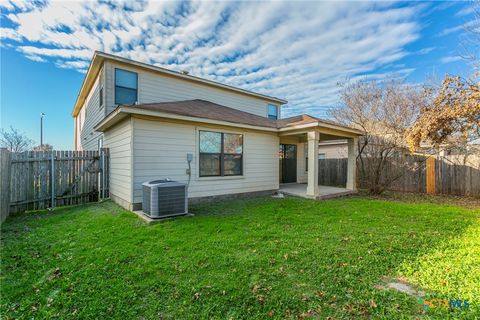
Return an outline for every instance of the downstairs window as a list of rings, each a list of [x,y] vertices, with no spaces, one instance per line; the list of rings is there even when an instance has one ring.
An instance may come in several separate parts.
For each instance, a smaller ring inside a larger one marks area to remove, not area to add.
[[[199,131],[199,176],[202,177],[225,176],[239,176],[243,175],[243,135],[239,134],[215,132],[209,131]]]

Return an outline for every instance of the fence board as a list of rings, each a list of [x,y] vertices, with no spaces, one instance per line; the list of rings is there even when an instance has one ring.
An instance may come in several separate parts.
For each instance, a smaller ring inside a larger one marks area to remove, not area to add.
[[[10,164],[11,160],[11,153],[6,149],[0,147],[0,222],[5,221],[9,214],[10,198],[10,180],[11,168]]]
[[[436,177],[435,171],[436,167],[436,162],[435,158],[431,157],[428,157],[426,161],[426,189],[427,193],[435,193],[436,187],[435,179]]]
[[[2,167],[2,178],[7,179],[10,191],[6,196],[9,200],[10,213],[48,208],[52,206],[52,189],[54,189],[54,201],[57,206],[76,204],[98,201],[101,187],[108,190],[108,186],[102,186],[99,180],[108,181],[106,177],[100,175],[108,175],[108,169],[106,165],[100,173],[100,151],[66,151],[11,153],[8,161],[4,159],[2,150],[2,162],[10,171],[8,175],[3,172],[7,172]],[[108,161],[108,150],[104,155]],[[52,152],[54,168],[52,172]]]

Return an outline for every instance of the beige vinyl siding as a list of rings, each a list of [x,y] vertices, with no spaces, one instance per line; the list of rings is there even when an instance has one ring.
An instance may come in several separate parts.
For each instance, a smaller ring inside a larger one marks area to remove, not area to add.
[[[302,142],[297,144],[297,183],[307,183],[308,181],[308,174],[306,170],[306,157],[305,155],[307,144]]]
[[[93,128],[105,117],[105,107],[100,107],[100,89],[103,84],[103,76],[101,71],[92,88],[92,90],[88,96],[80,112],[82,119],[82,125],[80,130],[79,141],[82,150],[97,150],[98,146],[98,140],[102,137],[103,133],[95,132]]]
[[[279,168],[278,153],[279,138],[275,135],[253,132],[232,131],[225,128],[221,129],[201,127],[191,124],[167,122],[134,118],[133,154],[134,180],[133,203],[142,203],[141,183],[149,180],[167,178],[185,183],[189,180],[185,170],[188,168],[187,153],[193,153],[191,181],[189,191],[189,197],[200,197],[278,189],[278,172]],[[204,178],[198,177],[198,129],[240,133],[244,135],[244,175],[240,177],[214,177]]]
[[[132,157],[131,152],[132,132],[131,119],[129,118],[120,123],[109,130],[105,132],[104,141],[104,147],[109,148],[110,156],[110,183],[109,187],[110,193],[130,204],[132,197]]]
[[[167,102],[198,99],[206,100],[243,111],[266,117],[268,101],[223,89],[217,88],[211,86],[169,76],[163,75],[129,66],[117,65],[110,62],[105,62],[106,84],[108,95],[107,99],[109,112],[114,111],[114,92],[115,84],[114,76],[115,68],[120,68],[138,73],[138,103],[144,103]],[[279,118],[281,111],[279,107]]]
[[[346,142],[345,144],[329,145],[320,145],[319,148],[319,154],[324,153],[326,157],[326,159],[334,159],[347,158],[348,156],[348,150]]]
[[[82,111],[82,109],[74,119],[75,123],[74,131],[75,129],[75,146],[74,144],[75,150],[80,151],[82,150],[81,139],[81,133],[83,125],[84,116]]]

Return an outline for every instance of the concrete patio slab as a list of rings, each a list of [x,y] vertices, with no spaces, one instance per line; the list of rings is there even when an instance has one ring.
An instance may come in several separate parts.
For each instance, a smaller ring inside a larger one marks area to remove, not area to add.
[[[345,188],[333,187],[329,186],[325,186],[319,185],[319,193],[316,200],[328,199],[350,195],[356,194],[358,191],[349,190]],[[309,198],[306,194],[307,184],[292,183],[290,184],[280,184],[279,192],[286,194],[300,197]]]
[[[163,216],[160,218],[152,218],[147,215],[141,210],[137,210],[135,211],[131,211],[135,214],[141,219],[147,223],[149,224],[152,223],[160,222],[172,219],[178,217],[184,216],[191,217],[195,215],[191,213],[172,214],[172,215]]]

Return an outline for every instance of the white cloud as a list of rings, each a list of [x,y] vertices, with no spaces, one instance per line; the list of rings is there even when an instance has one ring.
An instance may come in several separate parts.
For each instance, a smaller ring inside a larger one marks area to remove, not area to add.
[[[475,11],[475,6],[478,6],[478,4],[472,4],[474,3],[467,5],[461,9],[456,13],[456,17],[457,16],[461,17],[470,15],[474,13]]]
[[[457,33],[461,31],[468,32],[473,32],[477,33],[480,32],[480,24],[477,20],[473,19],[473,20],[466,22],[463,24],[448,28],[445,29],[438,34],[438,36],[445,36],[453,33]]]
[[[65,59],[88,59],[92,57],[93,53],[90,49],[60,49],[40,48],[33,46],[18,46],[17,50],[26,54],[27,55],[34,55],[46,57],[55,57]]]
[[[10,28],[6,28],[0,27],[0,39],[9,39],[17,41],[21,41],[22,38],[20,34],[15,30]]]
[[[86,72],[87,68],[88,70],[89,63],[85,61],[57,61],[56,64],[58,67],[68,69],[75,69],[81,72]]]
[[[424,55],[429,53],[436,49],[436,47],[426,47],[428,48],[424,48],[418,51],[417,53],[421,55]]]
[[[450,63],[462,60],[462,57],[458,56],[447,56],[442,58],[441,57],[440,61],[443,65],[444,64]]]
[[[444,36],[461,31],[462,30],[465,28],[464,25],[458,25],[453,27],[447,28],[441,31],[438,35],[439,37]]]
[[[35,55],[26,54],[25,57],[33,61],[40,62],[48,62],[45,59],[39,56]]]
[[[48,2],[36,7],[20,2],[10,1],[2,10],[13,23],[14,27],[1,29],[2,37],[16,42],[15,49],[32,59],[53,61],[58,67],[75,69],[84,72],[95,49],[177,70],[188,70],[191,74],[287,99],[290,103],[285,111],[286,115],[305,111],[321,113],[326,107],[337,103],[337,83],[351,77],[369,76],[381,78],[380,68],[393,65],[408,54],[404,47],[419,38],[420,26],[414,21],[423,5],[398,8],[390,3],[352,2],[192,2],[114,2],[110,3],[84,2]],[[404,68],[399,74],[408,74],[414,70]]]

